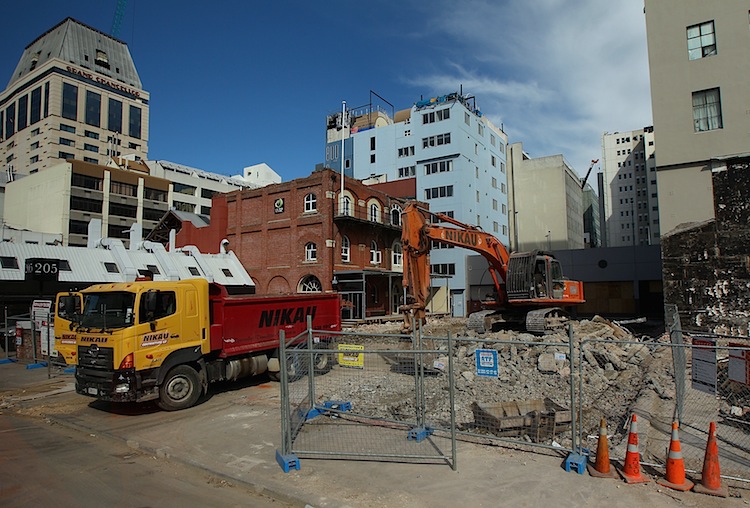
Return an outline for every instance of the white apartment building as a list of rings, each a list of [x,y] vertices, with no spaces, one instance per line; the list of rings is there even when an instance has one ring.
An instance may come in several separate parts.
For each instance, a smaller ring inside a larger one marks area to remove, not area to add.
[[[604,200],[604,217],[602,221],[604,246],[615,247],[658,244],[660,235],[659,212],[655,158],[654,127],[646,127],[642,129],[624,132],[604,133],[602,137],[602,153],[601,166],[603,173],[601,193]]]

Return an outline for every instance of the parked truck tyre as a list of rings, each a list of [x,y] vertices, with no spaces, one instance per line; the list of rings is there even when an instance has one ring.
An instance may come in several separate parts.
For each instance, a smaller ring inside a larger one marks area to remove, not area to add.
[[[304,375],[303,360],[300,353],[295,352],[291,349],[287,351],[287,357],[286,361],[287,367],[287,378],[289,382],[296,381]],[[269,378],[273,381],[281,381],[282,371],[268,371]]]
[[[315,374],[322,374],[328,372],[332,367],[333,361],[332,354],[329,349],[329,344],[323,344],[320,352],[314,353],[313,358],[313,366]]]
[[[163,409],[169,411],[175,411],[191,407],[197,402],[202,392],[202,384],[198,372],[190,366],[184,365],[178,365],[169,371],[159,389],[159,397],[158,406]]]

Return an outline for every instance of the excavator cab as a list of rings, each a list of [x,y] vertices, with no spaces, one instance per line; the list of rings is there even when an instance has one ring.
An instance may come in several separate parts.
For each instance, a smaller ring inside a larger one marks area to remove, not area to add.
[[[573,281],[568,281],[564,278],[560,262],[551,254],[543,251],[536,250],[528,252],[519,252],[511,254],[508,265],[508,279],[506,286],[509,302],[517,302],[526,301],[530,303],[537,302],[546,302],[552,304],[566,304],[566,283],[577,284]]]

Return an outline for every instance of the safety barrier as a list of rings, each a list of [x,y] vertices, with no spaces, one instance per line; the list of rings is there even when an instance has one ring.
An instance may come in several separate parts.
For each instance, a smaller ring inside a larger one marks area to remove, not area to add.
[[[623,340],[594,333],[584,320],[562,333],[538,337],[528,334],[494,334],[486,338],[472,334],[455,337],[424,337],[419,327],[411,336],[354,332],[334,333],[310,330],[303,336],[285,339],[282,357],[282,446],[279,455],[293,457],[286,465],[297,467],[296,456],[370,458],[374,459],[436,461],[456,467],[455,440],[490,441],[516,447],[538,447],[578,457],[570,466],[582,473],[589,454],[593,462],[603,420],[609,423],[608,450],[618,471],[626,464],[631,416],[636,413],[639,433],[639,461],[649,475],[665,475],[675,420],[679,425],[681,465],[694,480],[702,470],[710,423],[717,422],[718,457],[721,462],[721,477],[729,482],[750,482],[750,389],[738,377],[749,374],[750,348],[747,339],[690,334],[672,326],[663,337]],[[706,392],[710,372],[716,373],[715,393]],[[705,345],[710,338],[716,345]]]
[[[300,467],[299,457],[368,459],[447,464],[454,468],[456,464],[455,423],[453,408],[452,362],[448,361],[444,372],[434,372],[427,359],[444,352],[411,345],[406,336],[388,335],[366,335],[343,332],[330,333],[313,330],[308,326],[308,331],[303,335],[287,339],[283,334],[280,341],[282,431],[282,447],[277,453],[277,459],[284,470]]]

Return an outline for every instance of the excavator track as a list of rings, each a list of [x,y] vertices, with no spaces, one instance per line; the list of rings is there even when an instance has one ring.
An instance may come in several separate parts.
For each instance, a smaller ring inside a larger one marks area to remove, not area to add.
[[[563,331],[565,324],[570,320],[567,314],[561,307],[552,307],[533,310],[528,312],[526,316],[526,329],[530,332],[541,333]]]

